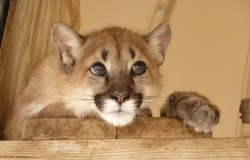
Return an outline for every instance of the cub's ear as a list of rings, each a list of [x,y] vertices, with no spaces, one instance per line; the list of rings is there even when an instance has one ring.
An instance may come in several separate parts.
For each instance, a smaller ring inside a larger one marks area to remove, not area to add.
[[[76,58],[78,58],[80,53],[79,54],[82,40],[80,36],[77,34],[70,28],[64,24],[60,23],[56,23],[53,28],[52,31],[52,36],[54,44],[56,45],[58,54],[61,61],[63,63],[64,69],[68,69],[72,67],[75,63]]]
[[[151,48],[151,53],[153,58],[156,62],[158,65],[158,66],[162,64],[163,63],[166,50],[170,42],[171,36],[171,32],[169,24],[165,23],[163,23],[157,27],[147,36],[146,35],[146,40],[149,44]]]

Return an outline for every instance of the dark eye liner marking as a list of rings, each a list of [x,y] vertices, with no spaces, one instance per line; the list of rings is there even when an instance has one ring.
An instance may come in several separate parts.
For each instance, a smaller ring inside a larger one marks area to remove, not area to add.
[[[136,54],[135,55],[135,51],[131,48],[129,48],[129,50],[132,60],[134,58]]]
[[[106,49],[104,49],[101,54],[104,61],[106,61],[107,60],[108,52]]]

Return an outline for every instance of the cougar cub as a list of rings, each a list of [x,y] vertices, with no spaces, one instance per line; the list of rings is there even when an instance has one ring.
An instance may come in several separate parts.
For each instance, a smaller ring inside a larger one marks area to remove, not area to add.
[[[150,116],[151,114],[148,104],[152,103],[158,95],[161,85],[158,68],[163,62],[166,50],[169,44],[171,36],[171,32],[169,26],[165,23],[161,24],[149,34],[145,36],[139,34],[123,28],[115,27],[107,28],[88,35],[80,36],[67,26],[58,22],[54,27],[52,31],[52,35],[53,41],[57,49],[57,54],[51,54],[38,64],[32,73],[25,89],[21,95],[17,100],[13,109],[13,113],[8,122],[4,131],[5,139],[21,139],[21,135],[23,124],[25,119],[31,117],[80,117],[95,116],[103,119],[114,126],[123,126],[131,123],[136,115],[145,115]],[[203,101],[203,97],[198,96],[187,98],[186,94],[179,93],[174,100],[168,100],[166,107],[161,115],[172,116],[183,119],[187,125],[203,125],[197,130],[208,131],[218,122],[219,113],[217,107],[210,107],[210,101]],[[197,114],[190,113],[198,110]],[[181,101],[182,97],[188,100]]]

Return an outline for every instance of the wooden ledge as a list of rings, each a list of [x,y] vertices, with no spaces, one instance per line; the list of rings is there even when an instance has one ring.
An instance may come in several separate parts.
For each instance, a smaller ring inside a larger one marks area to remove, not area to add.
[[[179,159],[198,160],[202,159],[218,160],[231,159],[236,160],[249,159],[250,155],[250,138],[223,138],[219,139],[209,138],[198,138],[180,139],[176,138],[172,139],[166,139],[95,139],[73,140],[54,140],[32,141],[0,141],[0,159],[61,159],[126,159]]]
[[[73,139],[77,139],[104,138],[115,138],[116,136],[116,128],[100,119],[82,118],[83,119],[75,118],[40,118],[36,119],[26,119],[24,125],[22,139],[27,140],[33,140],[31,139],[39,140],[50,139],[57,140]]]
[[[101,119],[81,118],[83,119],[73,118],[50,118],[30,119],[26,119],[24,126],[23,133],[23,140],[47,140],[51,139],[56,140],[70,140],[79,139],[102,138],[107,138],[111,139],[120,138],[190,138],[194,137],[198,138],[212,138],[212,133],[205,134],[203,133],[197,133],[193,131],[186,127],[180,122],[178,120],[165,118],[155,117],[146,117],[142,118],[136,118],[130,125],[123,127],[114,127]]]

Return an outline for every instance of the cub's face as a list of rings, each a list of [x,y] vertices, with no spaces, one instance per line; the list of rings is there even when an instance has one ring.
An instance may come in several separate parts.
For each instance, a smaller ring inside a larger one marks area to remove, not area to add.
[[[143,36],[128,30],[116,27],[106,29],[81,37],[68,27],[62,24],[57,24],[54,28],[52,33],[54,42],[57,47],[61,68],[65,74],[71,77],[67,84],[69,90],[73,93],[77,93],[76,97],[80,99],[75,103],[68,102],[69,108],[73,110],[78,117],[85,116],[89,113],[94,113],[108,122],[116,126],[123,126],[131,122],[137,114],[142,114],[140,110],[147,108],[149,104],[153,102],[154,98],[158,95],[161,86],[158,68],[163,63],[165,51],[170,41],[170,31],[168,25],[163,24],[158,27],[151,33],[147,36]]]

